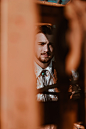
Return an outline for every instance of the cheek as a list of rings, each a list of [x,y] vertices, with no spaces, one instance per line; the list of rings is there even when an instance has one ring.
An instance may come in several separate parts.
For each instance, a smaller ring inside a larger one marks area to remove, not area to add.
[[[39,48],[37,44],[35,44],[35,52],[37,53]]]
[[[35,50],[36,55],[38,55],[38,57],[41,53],[41,49],[38,45],[37,47],[36,45]]]

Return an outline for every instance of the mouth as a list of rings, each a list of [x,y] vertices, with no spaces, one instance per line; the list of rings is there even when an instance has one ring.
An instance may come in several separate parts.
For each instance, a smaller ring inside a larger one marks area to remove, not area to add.
[[[46,53],[45,53],[40,54],[44,57],[50,57],[50,54]]]

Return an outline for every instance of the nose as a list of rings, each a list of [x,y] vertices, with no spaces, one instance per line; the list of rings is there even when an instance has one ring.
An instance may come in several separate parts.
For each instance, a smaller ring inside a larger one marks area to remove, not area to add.
[[[44,47],[44,51],[47,52],[49,51],[49,47],[47,43]]]

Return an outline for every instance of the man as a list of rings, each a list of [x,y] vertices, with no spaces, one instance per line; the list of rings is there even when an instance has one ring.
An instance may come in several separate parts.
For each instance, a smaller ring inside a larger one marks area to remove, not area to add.
[[[55,68],[54,70],[53,66],[53,50],[54,52],[53,47],[53,30],[52,26],[48,25],[42,25],[41,27],[40,25],[37,31],[35,42],[35,71],[37,82],[37,89],[39,89],[45,87],[49,85],[55,84],[57,80]],[[40,94],[37,94],[37,100],[40,101],[44,102],[47,101],[57,101],[58,99],[59,98],[55,95],[49,94],[38,93]],[[49,89],[48,92],[56,92],[56,88],[52,88],[54,89]]]
[[[48,86],[56,83],[57,81],[57,75],[54,65],[54,59],[53,55],[54,57],[53,50],[54,52],[53,43],[53,27],[50,25],[41,25],[43,26],[38,26],[37,31],[35,42],[35,54],[34,58],[35,62],[35,73],[37,81],[37,89],[40,89],[48,87]],[[56,120],[55,118],[56,110],[57,107],[56,106],[51,103],[44,103],[44,125],[46,125],[41,128],[46,129],[56,129],[56,122],[53,122],[54,118]],[[40,91],[37,95],[37,101],[42,102],[46,102],[51,101],[53,102],[58,100],[58,99],[57,95],[54,95],[49,92],[56,92],[57,90],[57,88],[52,88],[51,90],[51,88],[47,90],[47,93],[40,93]],[[53,105],[53,107],[51,106]],[[57,118],[57,115],[56,116]]]

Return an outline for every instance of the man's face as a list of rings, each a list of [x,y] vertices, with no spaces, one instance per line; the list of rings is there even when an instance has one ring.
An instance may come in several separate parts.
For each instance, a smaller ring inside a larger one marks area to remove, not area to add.
[[[46,35],[46,37],[43,33],[39,33],[36,35],[35,46],[35,55],[36,59],[43,63],[49,63],[53,56],[53,47],[52,44],[53,46],[52,41],[52,36],[54,35]]]

